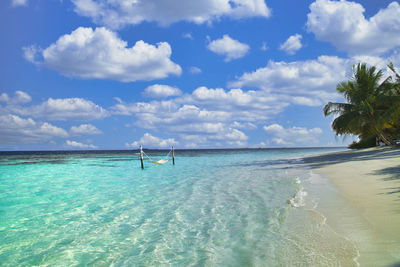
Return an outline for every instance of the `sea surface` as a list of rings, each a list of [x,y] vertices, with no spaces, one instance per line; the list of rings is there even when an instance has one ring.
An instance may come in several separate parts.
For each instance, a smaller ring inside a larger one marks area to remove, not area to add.
[[[175,150],[175,166],[171,160],[162,165],[156,165],[151,162],[164,158],[169,151],[146,150],[145,170],[141,169],[137,151],[13,152],[0,152],[0,266],[276,266],[357,266],[358,250],[354,243],[333,230],[326,221],[321,205],[339,197],[327,180],[315,174],[301,162],[301,156],[346,150],[344,148],[316,149],[252,149],[230,150]]]

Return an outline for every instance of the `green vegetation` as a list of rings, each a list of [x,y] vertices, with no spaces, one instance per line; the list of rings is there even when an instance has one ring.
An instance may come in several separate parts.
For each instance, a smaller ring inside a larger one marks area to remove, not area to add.
[[[382,70],[378,70],[373,66],[369,68],[365,63],[360,63],[353,68],[353,75],[350,80],[342,82],[337,85],[336,90],[343,95],[347,103],[337,103],[329,102],[323,109],[324,115],[328,116],[333,114],[337,116],[332,123],[332,129],[339,135],[357,135],[359,138],[359,142],[355,142],[348,147],[353,148],[371,147],[376,145],[376,138],[388,145],[394,145],[396,139],[400,139],[400,76],[395,70],[393,64],[387,65],[394,75],[385,78]]]

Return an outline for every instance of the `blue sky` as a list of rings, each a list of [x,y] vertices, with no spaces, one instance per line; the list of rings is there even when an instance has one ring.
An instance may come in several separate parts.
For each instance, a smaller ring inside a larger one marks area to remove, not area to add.
[[[0,2],[0,31],[2,38],[0,45],[0,150],[60,149],[135,149],[140,145],[150,148],[167,148],[173,145],[178,148],[273,147],[340,146],[348,144],[352,139],[337,138],[330,128],[331,118],[323,118],[322,109],[328,101],[344,101],[335,91],[336,84],[351,77],[352,65],[362,61],[384,69],[390,61],[398,66],[400,62],[400,6],[397,1],[263,0],[205,0],[201,1],[169,0],[5,0]]]

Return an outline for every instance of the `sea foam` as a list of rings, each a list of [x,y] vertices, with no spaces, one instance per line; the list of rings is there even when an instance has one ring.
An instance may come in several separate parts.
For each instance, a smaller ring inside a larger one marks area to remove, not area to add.
[[[299,177],[296,177],[296,184],[300,185],[298,190],[294,197],[289,200],[289,202],[292,206],[296,208],[303,207],[306,205],[306,201],[305,199],[308,194],[304,189],[305,188],[301,185],[301,181]]]
[[[302,207],[304,207],[306,204],[306,199],[305,199],[308,194],[305,190],[304,192],[304,189],[301,185],[300,189],[293,198],[292,197],[289,201],[292,206],[297,208]]]

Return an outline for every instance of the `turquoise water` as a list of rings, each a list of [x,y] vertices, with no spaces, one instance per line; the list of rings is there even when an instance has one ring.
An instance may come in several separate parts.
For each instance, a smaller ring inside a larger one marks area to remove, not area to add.
[[[278,149],[274,150],[224,150],[176,151],[176,166],[170,162],[159,166],[145,161],[145,170],[141,170],[137,155],[129,152],[77,152],[0,154],[0,266],[27,266],[38,265],[61,266],[235,266],[321,266],[356,265],[357,250],[350,241],[338,235],[325,224],[325,217],[316,208],[318,199],[313,195],[321,195],[321,188],[315,186],[311,171],[295,158],[310,154],[342,150],[338,149]],[[168,151],[145,151],[155,159],[161,159]]]

